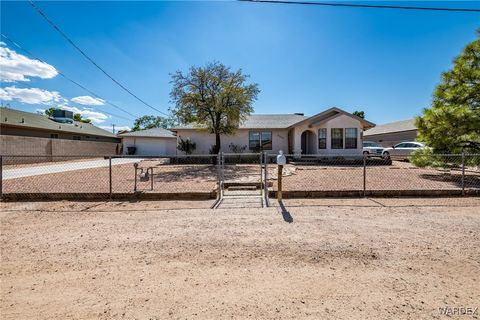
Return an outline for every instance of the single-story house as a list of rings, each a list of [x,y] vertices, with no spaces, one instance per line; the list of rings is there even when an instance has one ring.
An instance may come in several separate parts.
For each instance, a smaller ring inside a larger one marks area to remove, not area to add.
[[[120,139],[113,133],[100,128],[92,124],[73,120],[73,112],[65,110],[57,110],[52,117],[36,113],[27,112],[9,108],[2,107],[0,110],[0,126],[2,135],[20,136],[55,139],[95,141],[119,143]]]
[[[252,114],[242,123],[233,135],[225,135],[221,137],[221,152],[232,152],[235,145],[237,150],[242,148],[247,152],[253,152],[266,151],[272,153],[278,153],[281,149],[284,153],[295,154],[355,155],[362,155],[362,137],[364,130],[375,126],[375,124],[335,107],[311,116],[305,116],[301,113],[287,114]],[[208,154],[215,142],[215,136],[206,129],[192,124],[170,129],[176,133],[178,138],[189,138],[196,143],[195,154]]]
[[[153,156],[160,155],[175,155],[176,153],[177,138],[171,131],[161,128],[153,128],[149,129],[118,134],[118,137],[122,137],[123,151],[124,154],[129,154],[129,149],[135,152],[132,154],[139,155]]]
[[[38,161],[55,160],[60,156],[67,155],[92,156],[96,155],[101,156],[114,155],[119,153],[121,146],[121,139],[111,132],[102,129],[90,123],[86,123],[73,120],[73,113],[66,110],[56,110],[53,116],[49,117],[45,115],[17,110],[9,108],[0,108],[0,150],[2,155],[20,155],[39,156]],[[20,160],[27,162],[26,158]]]
[[[417,128],[415,125],[415,119],[409,119],[385,124],[376,126],[364,132],[364,141],[370,141],[377,142],[384,147],[390,147],[398,143],[408,141],[416,141],[417,137]]]

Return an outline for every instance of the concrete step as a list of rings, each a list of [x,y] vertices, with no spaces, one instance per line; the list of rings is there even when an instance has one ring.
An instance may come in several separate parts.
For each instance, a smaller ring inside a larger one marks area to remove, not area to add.
[[[229,186],[227,189],[230,191],[249,190],[256,190],[257,188],[257,186],[255,185],[237,185],[235,186]]]

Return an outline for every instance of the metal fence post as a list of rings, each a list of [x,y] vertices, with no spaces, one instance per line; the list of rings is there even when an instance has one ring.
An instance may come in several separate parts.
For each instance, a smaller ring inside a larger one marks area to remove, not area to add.
[[[217,163],[217,199],[220,199],[221,197],[221,178],[220,174],[221,170],[221,154],[222,153],[218,152],[216,161]]]
[[[109,194],[111,200],[112,197],[112,158],[110,155],[109,160]]]
[[[3,199],[3,156],[0,156],[0,200]]]
[[[266,151],[264,154],[264,188],[265,196],[268,200],[268,170],[267,172],[268,166],[268,155]]]
[[[363,158],[363,197],[366,197],[366,156],[364,153]]]
[[[223,198],[224,192],[224,183],[225,179],[224,175],[225,167],[225,162],[224,153],[222,152],[220,153],[221,163],[221,195]]]
[[[464,197],[465,193],[465,153],[462,149],[462,173],[461,180],[462,194]]]
[[[150,173],[151,177],[150,175],[151,183],[151,191],[155,190],[154,189],[154,174],[153,169],[154,171],[153,167],[150,167]]]

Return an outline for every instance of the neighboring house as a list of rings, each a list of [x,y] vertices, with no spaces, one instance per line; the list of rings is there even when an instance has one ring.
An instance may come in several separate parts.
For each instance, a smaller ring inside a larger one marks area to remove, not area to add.
[[[50,118],[44,115],[26,112],[8,108],[0,108],[0,151],[2,155],[32,155],[39,156],[38,161],[45,161],[56,160],[55,156],[67,155],[92,156],[96,155],[100,156],[113,155],[117,154],[120,150],[120,144],[121,140],[112,133],[97,127],[89,123],[85,123],[73,120],[73,114],[68,111],[59,110],[55,117]],[[22,159],[23,162],[27,162],[27,159]],[[32,158],[32,163],[37,161]]]
[[[372,141],[380,143],[383,147],[390,147],[398,143],[408,141],[416,141],[417,135],[417,130],[414,119],[400,121],[379,125],[364,132],[364,140],[368,141]]]
[[[95,141],[117,143],[121,141],[115,134],[97,127],[90,123],[85,123],[73,120],[73,112],[61,110],[58,117],[49,117],[44,115],[7,108],[0,108],[0,126],[2,135],[21,136],[42,138]]]
[[[371,128],[375,124],[337,108],[332,108],[310,117],[299,113],[293,114],[273,114],[269,115],[255,114],[249,116],[239,127],[233,135],[221,135],[221,152],[231,152],[229,145],[235,145],[239,147],[245,147],[245,152],[253,152],[266,151],[272,153],[278,153],[280,149],[285,153],[298,154],[353,155],[362,155],[362,133],[367,128]],[[177,133],[177,137],[190,138],[196,143],[196,149],[194,153],[199,154],[209,153],[215,143],[215,136],[206,129],[197,127],[194,124],[170,129]]]
[[[161,128],[155,128],[144,130],[118,134],[118,136],[122,138],[123,150],[123,154],[128,154],[128,148],[135,147],[134,155],[147,155],[151,156],[162,155],[175,155],[176,153],[177,138],[171,131]]]

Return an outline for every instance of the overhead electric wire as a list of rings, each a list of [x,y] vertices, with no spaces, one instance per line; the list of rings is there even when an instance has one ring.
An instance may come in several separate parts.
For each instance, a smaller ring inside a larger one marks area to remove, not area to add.
[[[96,98],[101,100],[115,108],[119,110],[128,114],[136,119],[136,118],[140,117],[116,105],[101,97],[97,94],[92,91],[76,81],[67,76],[63,73],[57,69],[56,70],[59,75],[74,84],[81,88]],[[34,59],[40,62],[48,64],[47,62],[35,56],[31,52],[3,33],[0,33],[2,37],[3,37],[12,44],[19,49]],[[128,118],[111,113],[104,112],[107,114],[126,120],[130,121],[134,121],[134,119]]]
[[[97,68],[115,83],[132,96],[139,101],[148,107],[164,115],[169,116],[168,114],[154,107],[139,97],[131,91],[118,81],[106,71],[101,67],[89,56],[70,39],[51,19],[37,6],[33,0],[28,0],[30,4],[49,24],[69,43],[82,55]]]
[[[325,6],[338,7],[355,7],[360,8],[383,9],[391,9],[412,10],[435,11],[465,12],[480,12],[480,9],[473,8],[457,8],[435,7],[427,7],[409,6],[387,5],[377,5],[345,3],[318,2],[316,1],[301,1],[269,0],[237,0],[243,2],[255,2],[259,3],[280,4],[305,5]]]

